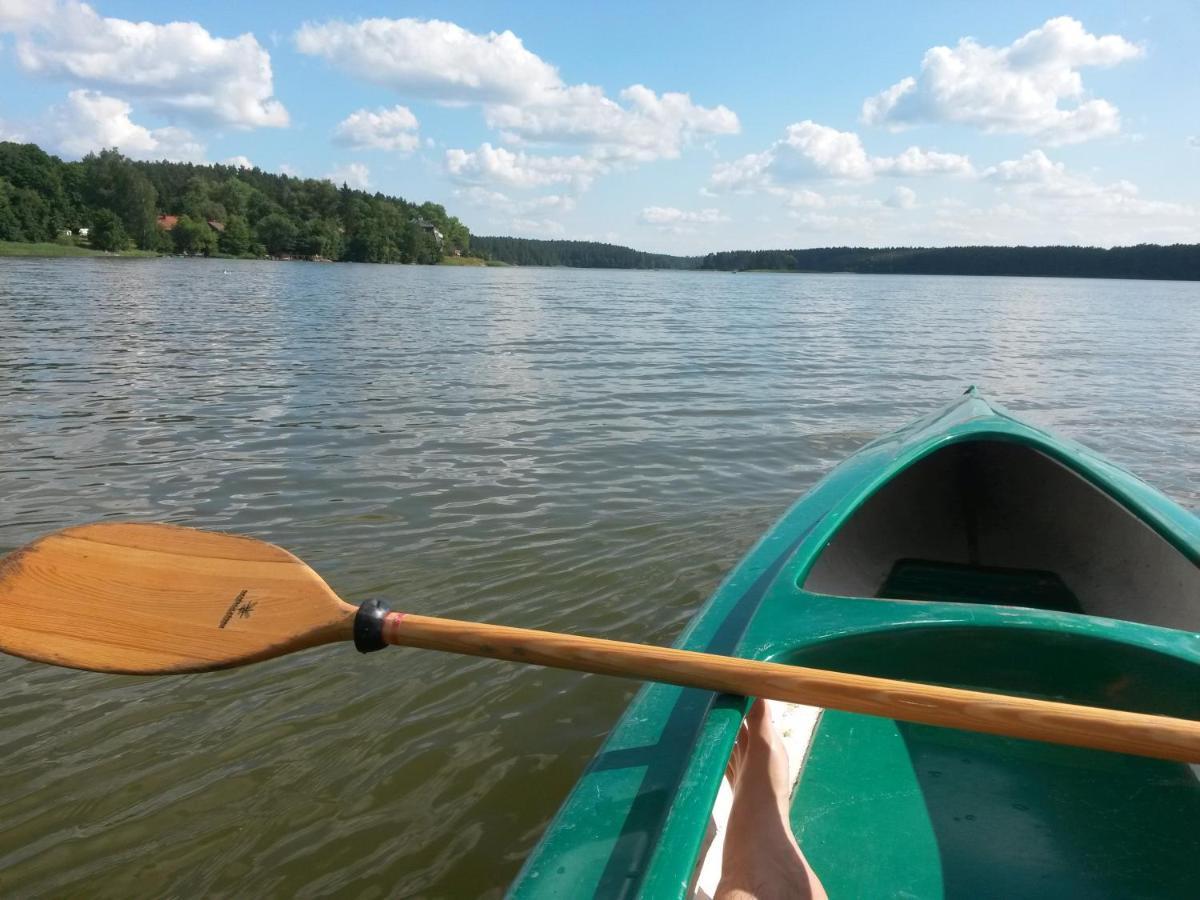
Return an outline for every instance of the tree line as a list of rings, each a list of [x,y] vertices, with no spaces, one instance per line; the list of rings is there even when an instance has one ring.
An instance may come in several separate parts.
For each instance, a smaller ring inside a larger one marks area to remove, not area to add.
[[[1200,280],[1200,244],[1142,245],[1106,248],[1071,246],[971,246],[936,248],[834,248],[710,253],[701,259],[698,268],[725,271],[765,270],[803,272],[843,272],[873,274],[1002,275],[1020,276]]]
[[[465,254],[470,248],[469,229],[437,203],[415,204],[399,198],[337,186],[325,180],[305,179],[232,166],[131,160],[113,149],[90,154],[79,162],[65,162],[32,144],[0,143],[0,241],[53,241],[86,228],[89,245],[104,250],[140,249],[193,255],[268,256],[387,263],[437,263],[444,254]]]
[[[693,258],[641,252],[627,247],[590,241],[554,240],[542,240],[507,237],[488,237],[472,236],[471,243],[472,253],[483,258],[515,265],[536,266],[560,266],[594,268],[648,269],[698,269],[698,258]]]
[[[842,247],[786,250],[726,251],[691,257],[644,253],[625,247],[601,243],[472,236],[473,252],[486,258],[515,265],[692,270],[888,274],[997,275],[1022,276],[1200,280],[1200,244],[1155,245],[1147,244],[1109,249],[1072,246],[974,246],[935,248],[864,248]]]

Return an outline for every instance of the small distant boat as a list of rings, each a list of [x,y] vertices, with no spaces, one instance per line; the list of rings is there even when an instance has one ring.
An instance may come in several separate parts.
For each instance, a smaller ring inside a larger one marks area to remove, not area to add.
[[[971,390],[944,411],[870,444],[830,473],[765,535],[699,612],[676,646],[738,656],[1196,719],[1200,708],[1200,520],[1127,472],[1082,447],[1023,423]],[[783,733],[798,773],[791,808],[792,829],[832,898],[1117,897],[1195,898],[1200,878],[1200,767],[795,706]],[[569,796],[510,890],[512,898],[606,897],[707,897],[719,875],[723,774],[748,700],[654,683],[641,689]]]

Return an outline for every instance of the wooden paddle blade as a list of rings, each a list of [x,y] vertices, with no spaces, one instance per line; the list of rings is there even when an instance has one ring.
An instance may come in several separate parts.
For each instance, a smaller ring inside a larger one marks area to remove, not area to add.
[[[356,608],[341,601],[315,571],[284,549],[254,539],[161,524],[105,523],[77,527],[50,534],[0,560],[0,650],[34,660],[93,671],[147,674],[205,671],[271,658],[304,648],[351,638]]]

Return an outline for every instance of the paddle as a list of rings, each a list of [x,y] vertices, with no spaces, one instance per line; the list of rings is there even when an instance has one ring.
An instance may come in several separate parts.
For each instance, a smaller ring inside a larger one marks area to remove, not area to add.
[[[240,665],[351,638],[364,653],[392,644],[447,651],[815,705],[927,724],[1188,762],[1200,762],[1200,722],[784,665],[645,645],[390,612],[375,600],[358,608],[343,602],[311,568],[283,549],[254,539],[160,524],[105,524],[84,525],[51,534],[0,560],[0,650],[34,660],[88,670],[140,674],[198,672]]]

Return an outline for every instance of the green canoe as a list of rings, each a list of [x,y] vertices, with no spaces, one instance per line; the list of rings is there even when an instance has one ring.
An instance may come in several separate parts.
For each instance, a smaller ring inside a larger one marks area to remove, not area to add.
[[[873,442],[830,473],[761,539],[696,616],[677,647],[1189,718],[1200,716],[1200,520],[1127,472],[1083,448],[1021,422],[972,391],[941,413]],[[814,711],[803,737],[791,814],[793,830],[832,898],[1197,897],[1200,886],[1200,767],[903,723],[847,713]],[[691,898],[715,823],[714,805],[747,699],[651,684],[639,692],[562,807],[510,890],[512,898],[612,897]]]

